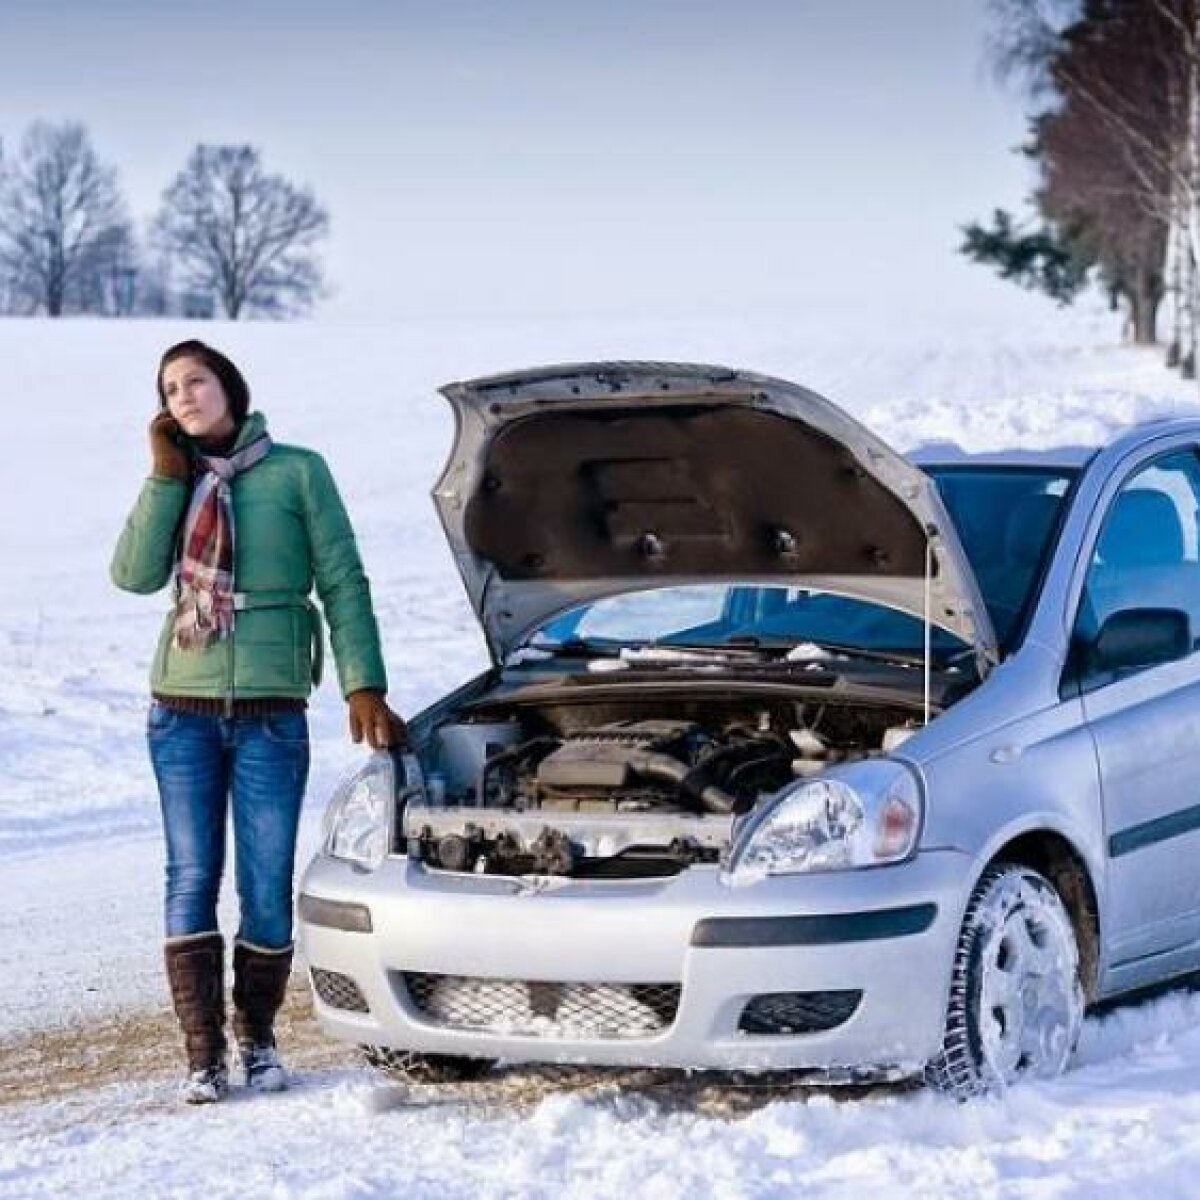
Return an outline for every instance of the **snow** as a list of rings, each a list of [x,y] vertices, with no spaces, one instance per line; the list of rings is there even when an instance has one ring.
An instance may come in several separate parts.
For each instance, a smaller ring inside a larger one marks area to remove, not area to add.
[[[860,1094],[763,1095],[739,1107],[738,1094],[692,1085],[562,1084],[513,1100],[503,1082],[478,1096],[384,1088],[351,1069],[308,1070],[288,1096],[241,1098],[203,1113],[175,1107],[169,1082],[156,1078],[0,1107],[0,1197],[88,1195],[344,1197],[421,1196],[852,1196],[875,1188],[892,1196],[1120,1196],[1153,1190],[1162,1199],[1195,1195],[1200,1148],[1200,998],[1181,991],[1089,1021],[1071,1073],[963,1107],[928,1093],[891,1088]],[[160,849],[156,800],[144,746],[145,678],[165,599],[117,593],[106,578],[110,549],[144,472],[154,369],[161,349],[197,329],[163,323],[0,321],[0,359],[6,364],[4,502],[0,509],[0,973],[0,1049],[27,1034],[166,1003],[159,965]],[[1113,329],[1101,316],[1073,316],[1035,327],[911,329],[814,328],[806,314],[771,314],[742,321],[413,323],[405,326],[209,325],[198,331],[241,362],[277,439],[315,446],[328,457],[355,521],[381,618],[395,706],[409,714],[484,667],[487,655],[427,497],[450,445],[450,412],[435,390],[443,382],[539,363],[617,358],[719,362],[783,376],[827,394],[897,446],[1075,456],[1133,422],[1197,410],[1196,391],[1164,370],[1160,354],[1112,345]],[[364,757],[349,741],[337,689],[327,684],[313,703],[313,773],[301,836],[301,861],[315,845],[322,805],[340,776]]]
[[[738,1097],[703,1089],[623,1088],[600,1082],[581,1093],[557,1092],[534,1103],[457,1103],[450,1092],[381,1087],[348,1070],[303,1075],[294,1090],[279,1097],[234,1097],[212,1110],[172,1109],[170,1085],[126,1084],[51,1104],[0,1112],[0,1196],[51,1197],[79,1194],[124,1200],[135,1187],[145,1196],[336,1198],[436,1197],[681,1197],[860,1197],[873,1191],[892,1198],[987,1197],[1192,1198],[1200,1162],[1200,1092],[1194,1081],[1200,1054],[1200,997],[1177,995],[1087,1024],[1075,1069],[1059,1082],[1026,1084],[1003,1097],[960,1105],[935,1094],[897,1090],[751,1102],[733,1117],[719,1110],[722,1101],[736,1109]]]

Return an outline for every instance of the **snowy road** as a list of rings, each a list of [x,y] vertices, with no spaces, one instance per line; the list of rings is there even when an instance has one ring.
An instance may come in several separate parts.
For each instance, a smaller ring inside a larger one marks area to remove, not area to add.
[[[775,1098],[692,1082],[647,1082],[636,1077],[569,1079],[517,1073],[494,1084],[466,1087],[464,1100],[448,1089],[407,1089],[376,1084],[358,1070],[334,1069],[301,1073],[294,1091],[279,1097],[242,1097],[210,1110],[178,1110],[170,1081],[118,1084],[47,1104],[0,1110],[0,1197],[54,1198],[85,1193],[94,1200],[124,1200],[135,1190],[143,1196],[278,1197],[341,1200],[392,1197],[699,1197],[860,1197],[871,1194],[927,1200],[995,1197],[1194,1198],[1200,1170],[1200,996],[1176,995],[1087,1024],[1077,1067],[1061,1082],[1025,1085],[1003,1098],[959,1105],[933,1094],[892,1089],[852,1095]]]
[[[931,1095],[894,1089],[846,1098],[726,1094],[703,1083],[507,1075],[458,1098],[381,1089],[363,1072],[305,1056],[300,1088],[286,1097],[237,1101],[210,1112],[177,1111],[170,1102],[174,1044],[144,1046],[124,1083],[95,1087],[105,1075],[80,1072],[80,1088],[63,1099],[0,1106],[0,1197],[253,1196],[779,1196],[1117,1196],[1196,1197],[1200,1186],[1200,998],[1180,993],[1088,1023],[1076,1066],[1067,1079],[960,1107]],[[7,365],[12,445],[54,448],[54,471],[35,453],[9,456],[0,526],[0,588],[0,1043],[11,1056],[41,1030],[120,1040],[121,1014],[161,1032],[165,993],[159,974],[157,814],[143,742],[145,672],[163,600],[116,594],[105,578],[109,549],[144,470],[143,432],[156,353],[183,330],[155,323],[0,322],[0,353]],[[278,437],[315,445],[327,453],[355,519],[381,616],[396,703],[410,712],[482,667],[483,650],[426,497],[450,438],[448,413],[432,393],[445,380],[536,362],[624,356],[722,361],[785,376],[826,391],[904,449],[926,440],[955,440],[970,449],[1096,443],[1124,423],[1194,407],[1194,390],[1169,377],[1154,354],[1104,346],[1090,321],[1012,331],[1001,341],[964,330],[930,342],[900,329],[881,331],[865,354],[862,335],[819,334],[802,322],[777,319],[734,325],[349,329],[315,326],[211,326],[206,335],[242,362]],[[313,706],[314,772],[302,844],[311,847],[324,794],[359,753],[345,741],[341,704],[327,687]]]

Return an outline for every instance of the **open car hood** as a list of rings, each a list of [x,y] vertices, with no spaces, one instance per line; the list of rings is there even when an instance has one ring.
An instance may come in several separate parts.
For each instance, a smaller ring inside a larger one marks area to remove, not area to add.
[[[448,462],[433,491],[434,502],[493,655],[502,659],[539,625],[572,606],[619,592],[688,583],[766,581],[832,592],[888,606],[922,619],[926,611],[926,563],[932,567],[928,605],[931,622],[974,646],[982,670],[997,659],[996,637],[964,551],[931,479],[829,401],[798,385],[752,373],[695,364],[608,362],[545,367],[451,384],[441,390],[455,410],[456,435]]]

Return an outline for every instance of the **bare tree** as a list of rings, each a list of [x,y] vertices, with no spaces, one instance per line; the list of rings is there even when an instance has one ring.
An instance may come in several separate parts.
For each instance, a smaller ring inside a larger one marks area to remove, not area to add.
[[[70,311],[108,311],[102,300],[107,276],[117,258],[132,254],[132,233],[113,168],[100,164],[82,123],[51,124],[38,121],[31,126],[14,161],[0,163],[0,295],[6,296],[8,311],[45,312],[54,318]]]
[[[285,315],[310,308],[322,291],[322,271],[314,247],[328,233],[329,217],[309,189],[264,171],[258,151],[250,146],[197,146],[165,194],[155,225],[155,237],[162,249],[177,261],[189,287],[215,294],[231,320],[248,313]]]
[[[1063,33],[1081,18],[1084,0],[987,0],[989,21],[987,39],[988,58],[1000,80],[1021,83],[1035,101],[1052,104],[1056,95],[1049,68],[1061,49]]]
[[[1186,111],[1185,132],[1178,149],[1173,179],[1172,220],[1179,262],[1179,278],[1173,296],[1176,313],[1176,339],[1171,348],[1183,377],[1197,377],[1197,344],[1200,339],[1200,305],[1197,301],[1198,265],[1200,258],[1200,4],[1195,0],[1154,0],[1155,5],[1172,24],[1186,64],[1182,89]]]
[[[1141,341],[1153,333],[1153,311],[1162,295],[1166,262],[1175,227],[1195,205],[1195,188],[1187,166],[1189,74],[1193,68],[1194,48],[1185,36],[1195,25],[1197,0],[1087,0],[1084,19],[1069,31],[1050,72],[1063,99],[1062,111],[1049,119],[1076,129],[1069,170],[1059,172],[1060,198],[1092,210],[1102,236],[1123,268],[1133,302]],[[1197,251],[1193,234],[1184,229],[1185,270]],[[1188,295],[1171,294],[1176,303],[1189,304]],[[1166,274],[1167,289],[1175,280]]]
[[[1188,148],[1189,107],[1195,100],[1197,0],[990,0],[992,59],[1002,77],[1019,79],[1035,107],[1031,153],[1041,169],[1042,181],[1033,198],[1040,214],[1055,227],[1073,226],[1079,253],[1097,264],[1105,284],[1129,301],[1135,339],[1154,342],[1156,312],[1165,291],[1173,297],[1177,315],[1172,354],[1186,371],[1189,357],[1178,345],[1189,336],[1180,327],[1194,328],[1192,297],[1197,240],[1195,229],[1187,229],[1187,215],[1196,211],[1196,182]]]

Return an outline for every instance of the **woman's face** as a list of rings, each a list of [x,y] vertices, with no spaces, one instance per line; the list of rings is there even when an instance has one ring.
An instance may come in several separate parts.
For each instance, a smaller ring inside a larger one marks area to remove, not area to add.
[[[235,427],[227,398],[217,376],[197,358],[182,357],[169,362],[162,372],[162,387],[169,411],[187,435],[196,439],[227,436]]]

